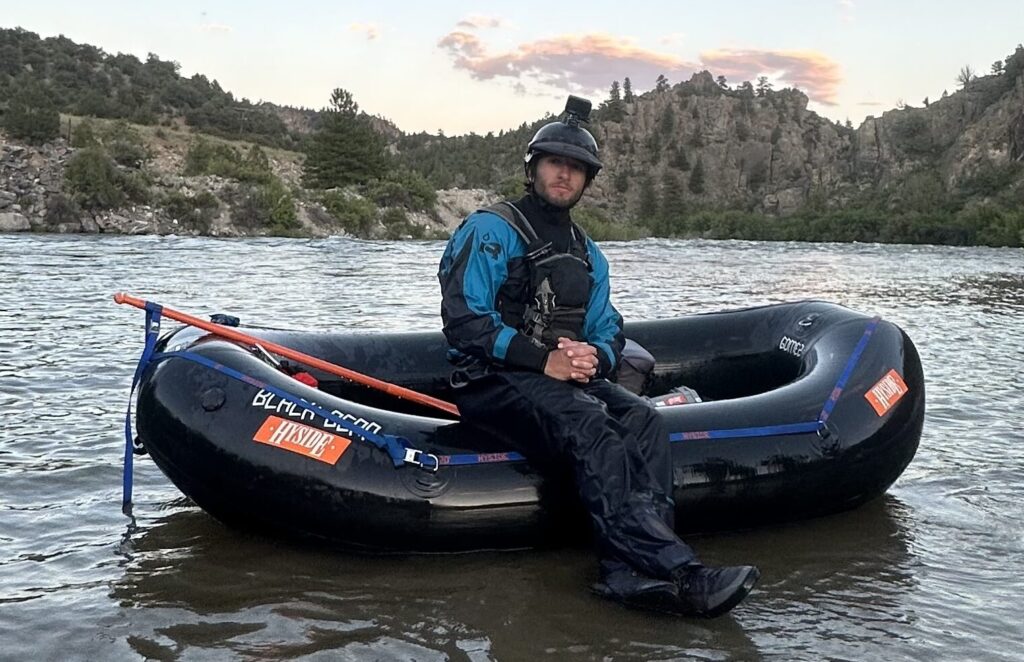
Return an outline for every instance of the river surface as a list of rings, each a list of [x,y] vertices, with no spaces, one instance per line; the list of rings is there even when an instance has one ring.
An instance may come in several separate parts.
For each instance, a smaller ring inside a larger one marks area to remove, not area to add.
[[[231,313],[250,323],[301,329],[438,329],[439,294],[434,273],[444,243],[316,240],[0,235],[0,660],[590,660],[1024,660],[1024,251],[980,248],[652,240],[603,244],[613,271],[613,301],[627,318],[655,318],[813,297],[827,299],[895,321],[907,331],[921,352],[928,389],[927,415],[920,451],[886,496],[846,514],[769,528],[687,538],[708,563],[756,563],[764,575],[754,594],[732,614],[714,621],[693,621],[633,612],[591,596],[586,589],[597,568],[584,548],[452,556],[370,557],[300,546],[229,530],[187,501],[146,457],[136,463],[134,508],[130,517],[120,509],[124,410],[142,338],[142,311],[113,304],[111,294],[121,290],[194,314]]]

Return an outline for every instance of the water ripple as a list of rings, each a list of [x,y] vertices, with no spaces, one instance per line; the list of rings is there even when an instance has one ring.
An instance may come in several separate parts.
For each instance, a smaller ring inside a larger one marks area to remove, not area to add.
[[[613,275],[613,301],[626,318],[655,318],[809,298],[824,298],[890,319],[905,328],[921,352],[928,386],[928,412],[919,455],[886,497],[851,513],[777,528],[697,538],[692,542],[709,562],[758,562],[764,574],[761,586],[734,616],[710,622],[683,621],[624,610],[590,596],[584,588],[594,575],[593,558],[585,549],[452,557],[359,557],[246,536],[224,528],[184,499],[147,459],[136,466],[134,518],[120,513],[120,464],[125,401],[142,339],[142,313],[112,304],[111,294],[123,290],[197,315],[227,312],[252,323],[303,330],[437,330],[440,299],[435,277],[442,242],[371,242],[337,238],[318,240],[0,235],[0,490],[0,636],[11,659],[247,659],[414,660],[583,659],[818,660],[909,659],[1023,660],[1019,570],[1024,566],[1024,436],[1020,424],[1024,387],[1024,251],[1007,249],[659,240],[605,244]]]

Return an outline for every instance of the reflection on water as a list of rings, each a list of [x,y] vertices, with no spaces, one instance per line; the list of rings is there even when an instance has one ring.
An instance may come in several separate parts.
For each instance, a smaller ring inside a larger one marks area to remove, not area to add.
[[[475,653],[481,659],[525,659],[543,651],[561,659],[575,656],[619,659],[700,656],[702,650],[728,649],[741,660],[759,657],[758,637],[780,619],[794,618],[827,630],[837,618],[915,624],[903,598],[914,586],[910,533],[900,520],[908,515],[904,506],[890,496],[851,513],[777,529],[694,540],[707,560],[736,563],[762,549],[771,554],[757,553],[767,585],[737,617],[696,623],[626,611],[579,590],[582,584],[593,579],[593,562],[587,550],[446,556],[367,557],[283,544],[231,533],[197,510],[185,510],[163,517],[143,533],[129,535],[123,551],[129,560],[110,594],[124,608],[141,615],[172,611],[173,629],[132,620],[132,646],[142,655],[161,657],[204,651],[283,659],[311,650],[329,650],[354,658],[369,647],[403,659],[449,659],[459,651]],[[796,653],[812,642],[795,640],[787,645]],[[812,649],[821,653],[830,649],[816,640]],[[774,643],[773,655],[787,650]]]
[[[758,563],[763,573],[758,589],[733,615],[708,623],[633,612],[593,597],[584,589],[596,574],[592,554],[585,549],[436,557],[366,557],[252,537],[231,531],[188,503],[146,457],[136,465],[134,521],[119,509],[124,404],[141,341],[142,313],[112,305],[109,295],[121,289],[193,313],[230,312],[250,323],[299,329],[436,330],[439,302],[435,274],[442,243],[323,240],[0,236],[0,572],[0,659],[374,659],[397,660],[615,659],[798,660],[954,659],[1021,660],[1019,642],[1024,639],[1019,573],[1024,564],[1024,431],[1024,250],[655,240],[604,245],[613,271],[613,300],[626,318],[655,318],[807,298],[826,299],[887,318],[904,327],[921,352],[928,389],[928,412],[919,452],[887,496],[852,512],[803,523],[690,539],[704,559],[714,563]]]
[[[997,273],[963,278],[952,290],[963,292],[970,302],[979,307],[985,314],[994,314],[1002,312],[1018,312],[1024,309],[1024,276],[1010,273]]]

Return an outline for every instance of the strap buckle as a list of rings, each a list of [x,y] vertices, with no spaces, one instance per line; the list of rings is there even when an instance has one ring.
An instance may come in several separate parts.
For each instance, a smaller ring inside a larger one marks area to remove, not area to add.
[[[281,363],[259,343],[253,343],[252,346],[258,356],[267,363],[279,370],[283,369]]]
[[[405,448],[404,462],[434,473],[438,471],[440,464],[438,457],[434,454],[426,453],[417,449],[409,448]],[[429,459],[425,462],[423,458]]]

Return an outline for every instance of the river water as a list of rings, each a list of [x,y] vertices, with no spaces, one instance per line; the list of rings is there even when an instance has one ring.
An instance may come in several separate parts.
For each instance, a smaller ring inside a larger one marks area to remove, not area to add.
[[[119,289],[197,315],[226,311],[252,323],[303,329],[437,329],[439,302],[435,273],[443,243],[316,240],[0,235],[0,660],[222,659],[271,660],[666,660],[1024,660],[1024,302],[1024,251],[975,248],[656,240],[604,244],[613,272],[613,300],[627,318],[654,318],[813,297],[827,299],[895,321],[909,333],[922,354],[928,388],[928,412],[919,455],[885,496],[853,512],[790,525],[688,538],[708,563],[756,563],[764,575],[756,592],[731,615],[712,621],[691,621],[629,611],[591,596],[586,589],[596,570],[586,548],[454,556],[366,557],[295,545],[231,531],[190,504],[146,457],[137,462],[133,517],[119,509],[124,409],[142,338],[142,312],[113,304],[110,296]]]

